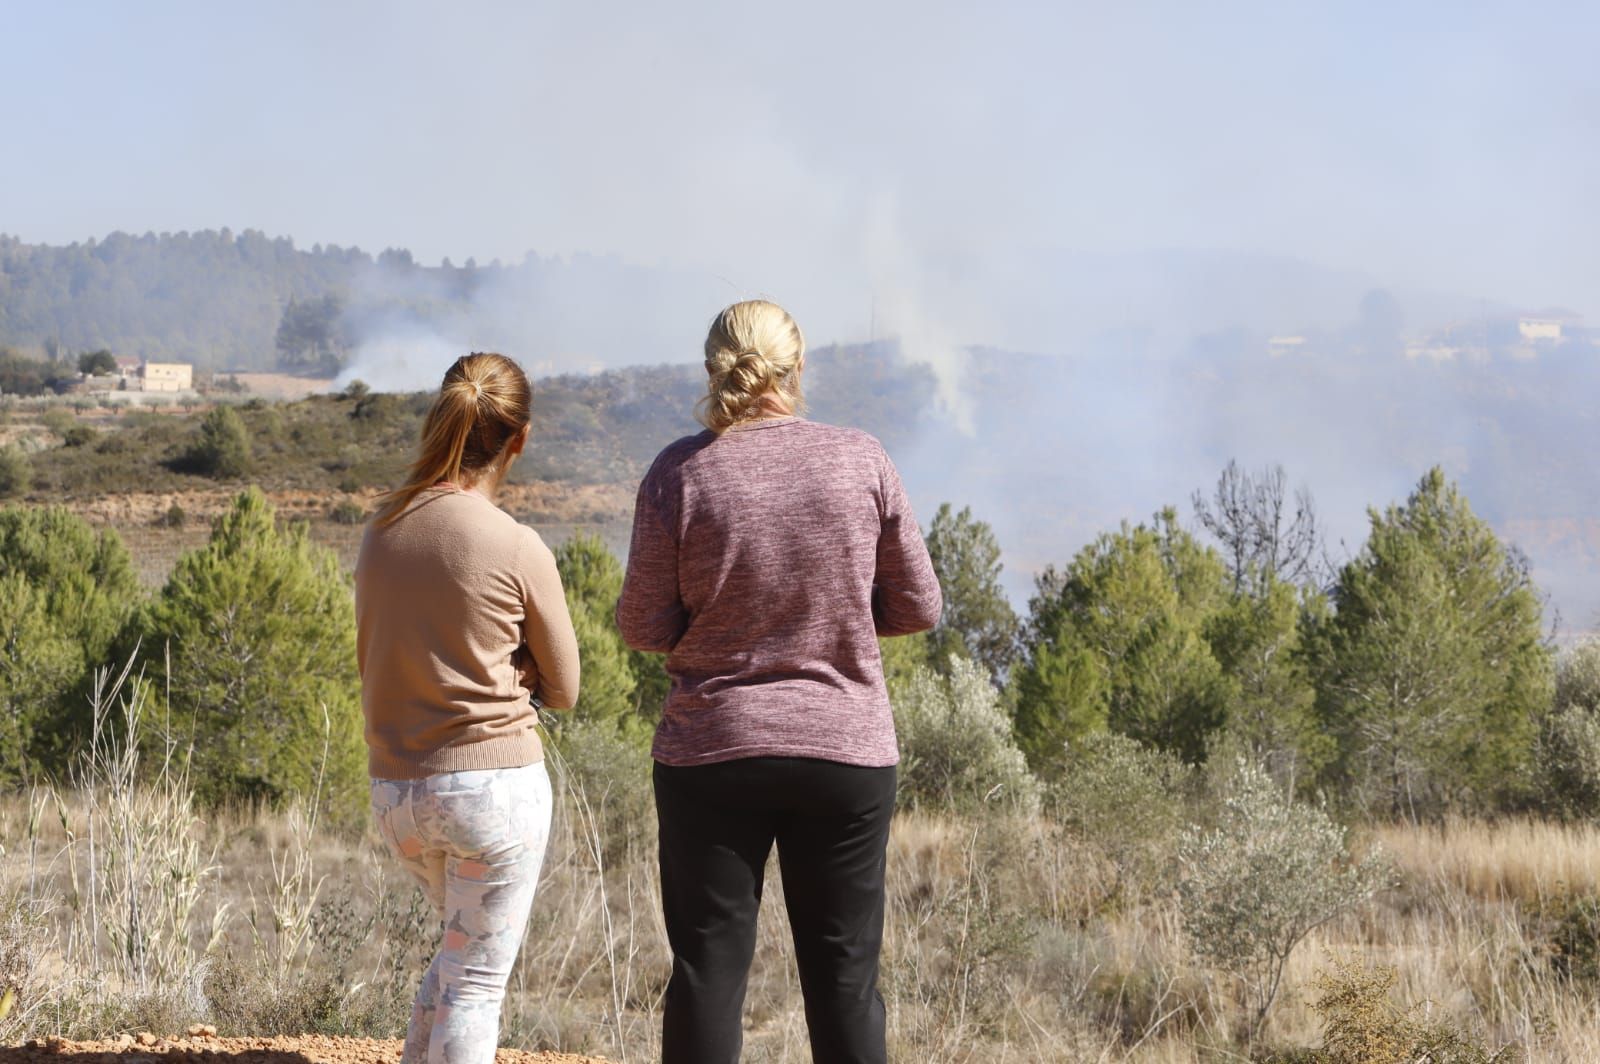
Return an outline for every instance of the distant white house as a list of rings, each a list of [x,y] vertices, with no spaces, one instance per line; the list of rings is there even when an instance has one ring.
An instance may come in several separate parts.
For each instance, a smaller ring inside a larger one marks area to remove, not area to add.
[[[1556,342],[1562,340],[1564,323],[1558,319],[1525,317],[1520,317],[1517,322],[1519,336],[1524,340],[1531,342]]]
[[[1405,355],[1408,360],[1427,360],[1435,362],[1450,362],[1458,360],[1463,352],[1462,347],[1433,339],[1425,339],[1408,342],[1405,348]]]
[[[138,402],[137,396],[127,393],[160,393],[168,395],[193,395],[193,365],[186,363],[156,363],[118,356],[116,374],[89,379],[84,386],[86,390],[111,393],[109,398]]]
[[[181,392],[193,390],[193,366],[187,363],[162,363],[144,362],[139,371],[139,390],[150,392]]]
[[[1270,355],[1275,358],[1305,352],[1307,341],[1303,335],[1280,335],[1269,338],[1268,343],[1268,350]]]

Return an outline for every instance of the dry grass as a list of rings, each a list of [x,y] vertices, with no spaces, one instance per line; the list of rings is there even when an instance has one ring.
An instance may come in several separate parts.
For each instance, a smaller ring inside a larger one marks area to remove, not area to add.
[[[1393,827],[1378,830],[1377,837],[1394,858],[1409,881],[1457,891],[1481,901],[1539,904],[1560,896],[1600,894],[1600,825],[1585,823],[1566,824],[1524,819],[1507,819],[1491,824],[1453,822],[1441,825]]]
[[[187,831],[152,834],[149,841],[192,871],[183,895],[153,876],[154,905],[182,924],[182,951],[165,954],[166,982],[141,989],[109,927],[126,914],[98,912],[99,930],[86,930],[93,907],[112,895],[87,885],[88,834],[105,847],[108,791],[84,790],[0,798],[0,898],[14,898],[12,912],[44,913],[34,979],[0,1039],[58,1031],[83,1036],[160,1023],[217,1022],[225,1034],[247,1026],[372,1035],[397,1034],[432,936],[428,921],[373,836],[338,837],[283,814],[242,808],[191,821]],[[899,817],[891,837],[884,984],[894,1048],[899,1059],[1027,1062],[1244,1060],[1245,1010],[1231,981],[1193,961],[1170,898],[1157,883],[1136,897],[1107,905],[1112,874],[1097,850],[1044,819]],[[1334,957],[1397,969],[1397,1002],[1418,1006],[1417,1016],[1523,1052],[1531,1063],[1600,1060],[1599,987],[1562,977],[1550,961],[1548,907],[1554,897],[1592,895],[1600,878],[1600,839],[1592,829],[1514,821],[1383,828],[1374,834],[1398,867],[1400,884],[1371,905],[1318,930],[1290,962],[1283,999],[1268,1024],[1265,1042],[1279,1048],[1316,1046],[1322,1038],[1314,985]],[[608,847],[604,799],[564,786],[531,928],[508,997],[503,1040],[518,1048],[597,1053],[622,1062],[654,1059],[668,956],[657,906],[653,841],[646,830]],[[776,874],[771,875],[749,996],[745,1060],[808,1060],[802,1007]],[[122,858],[100,852],[98,875]]]

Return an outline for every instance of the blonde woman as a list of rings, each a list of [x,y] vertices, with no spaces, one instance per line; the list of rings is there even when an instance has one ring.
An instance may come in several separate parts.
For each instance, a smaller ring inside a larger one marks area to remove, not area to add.
[[[920,532],[893,464],[873,436],[801,418],[804,341],[788,313],[767,301],[731,305],[715,318],[704,346],[709,389],[700,413],[708,431],[670,445],[657,457],[638,493],[630,557],[616,619],[627,643],[638,650],[664,652],[672,684],[653,745],[663,908],[674,964],[664,1003],[663,1064],[736,1064],[742,1044],[741,1016],[767,856],[777,846],[814,1058],[828,1064],[880,1064],[886,1060],[884,1004],[876,989],[884,907],[884,861],[895,792],[896,742],[876,638],[930,629],[941,614],[941,594]]]
[[[552,799],[536,727],[538,707],[571,708],[577,699],[579,672],[576,642],[554,558],[539,536],[498,508],[493,500],[510,467],[527,445],[531,389],[522,368],[502,355],[473,353],[455,361],[424,422],[420,452],[403,487],[388,494],[365,533],[356,569],[358,647],[375,818],[388,849],[425,892],[443,924],[442,942],[417,991],[403,1054],[404,1064],[493,1064],[505,987],[525,929],[548,837]]]

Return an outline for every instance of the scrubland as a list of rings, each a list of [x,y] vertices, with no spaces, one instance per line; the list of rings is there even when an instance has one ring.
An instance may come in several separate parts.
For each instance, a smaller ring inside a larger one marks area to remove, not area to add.
[[[1383,826],[1355,837],[1353,849],[1385,855],[1388,887],[1313,931],[1290,957],[1280,998],[1254,1041],[1242,985],[1196,957],[1174,891],[1176,836],[1146,837],[1137,821],[1084,828],[996,803],[961,814],[907,812],[897,819],[890,844],[883,986],[896,1058],[946,1061],[1435,1060],[1600,1060],[1600,944],[1600,829],[1522,819]],[[277,811],[239,806],[201,813],[177,758],[150,772],[113,742],[70,789],[33,788],[0,801],[0,981],[17,988],[0,1043],[55,1034],[81,1037],[213,1023],[223,1035],[305,1032],[392,1037],[402,1032],[414,983],[434,942],[432,917],[368,830],[327,828],[299,806]],[[608,783],[554,755],[561,798],[542,884],[504,1012],[504,1045],[652,1060],[669,960],[657,909],[652,827],[643,765],[623,759]],[[769,880],[747,1006],[747,1060],[807,1061],[802,1004],[775,873]],[[1446,1040],[1433,1056],[1383,1056],[1371,1039],[1409,1024]],[[1326,1043],[1353,1024],[1367,1027],[1364,1056]],[[1203,794],[1186,808],[1206,818]]]

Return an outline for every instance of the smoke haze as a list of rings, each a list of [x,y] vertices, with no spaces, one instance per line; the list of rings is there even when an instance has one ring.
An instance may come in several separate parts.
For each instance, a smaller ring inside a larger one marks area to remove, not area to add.
[[[1065,558],[1095,532],[1186,498],[1232,456],[1251,466],[1279,461],[1315,491],[1336,538],[1359,545],[1366,506],[1398,499],[1432,462],[1443,462],[1504,531],[1588,520],[1596,500],[1565,486],[1583,473],[1562,457],[1593,442],[1565,390],[1510,365],[1409,367],[1403,345],[1546,307],[1565,307],[1600,324],[1600,80],[1592,60],[1600,8],[1566,3],[890,3],[773,7],[726,3],[549,5],[391,3],[101,6],[92,17],[52,4],[7,13],[12,50],[0,87],[30,113],[6,125],[10,165],[0,169],[0,229],[56,244],[107,232],[241,226],[375,249],[403,243],[430,269],[381,272],[351,299],[359,354],[346,373],[390,389],[428,386],[462,349],[506,349],[543,374],[697,359],[706,320],[722,304],[760,294],[788,306],[814,345],[894,336],[939,373],[941,415],[904,456],[920,503],[970,502],[1001,531],[1019,595],[1033,567]],[[1348,373],[1349,359],[1381,357],[1361,333],[1364,296],[1390,293],[1389,372]],[[447,256],[518,264],[473,275],[431,266]],[[1305,337],[1304,356],[1287,363],[1269,350],[1273,336]],[[1580,565],[1544,563],[1543,578],[1584,588]],[[1564,439],[1541,431],[1557,405]],[[1594,361],[1600,352],[1579,346],[1561,357]]]

